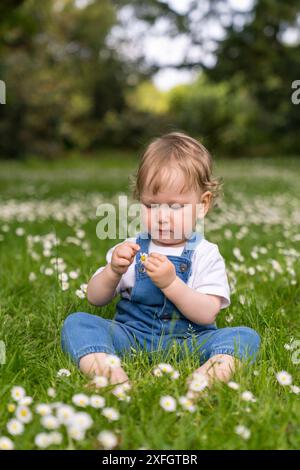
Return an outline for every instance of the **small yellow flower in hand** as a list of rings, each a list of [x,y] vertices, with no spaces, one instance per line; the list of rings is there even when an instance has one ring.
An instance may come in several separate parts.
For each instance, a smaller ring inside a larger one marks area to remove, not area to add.
[[[140,258],[142,262],[146,261],[146,260],[148,256],[148,254],[144,252],[143,252],[140,257]]]

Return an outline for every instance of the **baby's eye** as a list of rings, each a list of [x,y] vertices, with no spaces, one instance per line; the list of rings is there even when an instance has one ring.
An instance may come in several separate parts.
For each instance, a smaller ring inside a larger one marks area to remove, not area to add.
[[[155,209],[159,207],[159,204],[145,204],[144,202],[144,206],[150,209],[153,208],[151,209]]]
[[[183,206],[184,205],[177,203],[172,204],[171,207],[170,205],[171,209],[177,210],[182,208]]]

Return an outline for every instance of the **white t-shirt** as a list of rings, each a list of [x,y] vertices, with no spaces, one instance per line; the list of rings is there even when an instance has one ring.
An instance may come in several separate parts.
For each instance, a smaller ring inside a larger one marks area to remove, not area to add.
[[[191,259],[192,263],[192,272],[188,279],[187,284],[189,287],[201,293],[217,295],[221,297],[221,309],[228,307],[230,304],[230,291],[224,259],[220,253],[217,245],[208,241],[204,237],[197,245]],[[135,281],[135,257],[133,262],[122,276],[119,283],[116,288],[116,294],[121,294],[122,297],[130,299],[131,291]],[[184,246],[176,247],[159,246],[150,239],[148,253],[155,252],[167,255],[172,255],[179,256],[183,253]],[[115,247],[125,242],[120,242],[109,249],[106,255],[107,264],[111,261],[112,253]],[[92,277],[101,272],[105,266],[102,266],[94,273]],[[123,241],[129,241],[136,242],[136,237],[130,237]]]

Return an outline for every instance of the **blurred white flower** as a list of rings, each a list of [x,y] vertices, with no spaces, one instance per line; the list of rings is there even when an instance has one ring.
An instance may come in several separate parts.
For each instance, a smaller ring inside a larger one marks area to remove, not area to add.
[[[119,413],[115,408],[109,407],[107,407],[102,410],[102,415],[106,417],[109,421],[115,421],[119,419]]]
[[[19,405],[16,410],[16,415],[17,419],[23,423],[28,423],[32,421],[32,415],[31,411],[27,406],[23,405]]]
[[[85,430],[90,428],[91,427],[93,423],[93,419],[92,418],[88,413],[84,412],[76,412],[72,417],[70,421],[70,426],[73,427],[77,427],[77,428],[85,431]]]
[[[243,425],[239,425],[235,427],[235,433],[242,437],[242,438],[246,440],[250,438],[251,433],[249,429]]]
[[[53,387],[49,387],[47,390],[47,395],[52,398],[54,398],[56,395],[56,391]]]
[[[88,406],[90,401],[88,396],[82,393],[78,393],[80,394],[76,394],[72,397],[72,401],[76,406],[80,407],[84,407]]]
[[[71,374],[71,372],[67,369],[60,369],[57,373],[57,377],[68,376],[72,375]]]
[[[45,416],[51,414],[52,411],[50,405],[41,403],[41,404],[36,405],[35,409],[36,413],[40,415],[41,416]]]
[[[108,385],[108,378],[104,376],[98,375],[93,378],[92,383],[97,387],[95,388],[100,388],[104,387]]]
[[[105,398],[99,395],[92,395],[90,398],[90,405],[94,408],[98,409],[99,408],[103,408],[105,405]]]
[[[240,385],[237,383],[233,381],[230,381],[227,383],[228,387],[229,387],[235,390],[239,389]]]
[[[111,354],[108,354],[107,357],[105,357],[104,363],[110,367],[110,368],[114,368],[119,367],[121,366],[121,362],[119,357],[115,355]]]
[[[60,423],[58,419],[55,416],[51,415],[41,416],[41,423],[44,428],[51,430],[57,429],[60,427]]]
[[[173,365],[171,365],[167,363],[161,363],[157,366],[162,372],[167,373],[172,373],[174,370],[172,366]]]
[[[165,411],[169,411],[171,412],[176,410],[176,401],[172,396],[166,395],[168,396],[162,396],[160,399],[160,405]]]
[[[63,405],[58,406],[56,410],[56,416],[61,424],[68,425],[71,421],[75,413],[74,409],[72,406],[65,404],[61,404]]]
[[[12,435],[19,435],[23,433],[24,431],[24,424],[17,419],[13,418],[7,422],[7,428],[8,432]]]
[[[189,385],[189,389],[192,391],[197,392],[199,392],[206,388],[208,385],[208,381],[206,377],[202,373],[198,372],[197,372],[193,374],[193,378]]]
[[[12,450],[14,449],[14,445],[13,441],[9,438],[5,436],[1,436],[3,437],[0,437],[0,450]]]
[[[20,386],[13,386],[11,390],[11,394],[12,398],[16,401],[18,401],[26,396],[26,393],[24,388]]]
[[[99,433],[97,439],[104,449],[112,449],[117,446],[118,440],[117,436],[113,433],[110,431],[108,431],[104,430]]]
[[[277,380],[280,384],[284,386],[291,385],[292,383],[292,377],[288,372],[284,371],[281,371],[276,374],[276,376]]]
[[[36,434],[34,441],[36,446],[40,448],[45,448],[52,444],[52,441],[51,436],[47,433],[43,432]]]
[[[242,392],[241,396],[242,400],[247,401],[256,402],[256,399],[252,393],[253,392],[247,391],[243,391],[245,392]]]

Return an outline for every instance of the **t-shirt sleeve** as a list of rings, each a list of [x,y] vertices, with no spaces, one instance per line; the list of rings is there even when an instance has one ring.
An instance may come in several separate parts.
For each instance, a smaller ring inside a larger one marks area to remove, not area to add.
[[[221,310],[227,307],[231,304],[230,297],[230,291],[224,258],[221,255],[217,246],[215,246],[211,253],[204,259],[200,259],[196,269],[195,283],[194,287],[198,292],[208,294],[217,295],[221,297]]]

